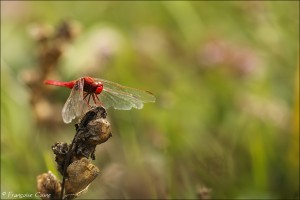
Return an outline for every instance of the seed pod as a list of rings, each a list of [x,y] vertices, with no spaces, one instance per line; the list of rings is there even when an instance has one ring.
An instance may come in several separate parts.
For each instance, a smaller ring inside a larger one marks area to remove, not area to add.
[[[67,169],[68,177],[66,180],[65,189],[66,195],[79,196],[89,185],[97,176],[99,174],[100,170],[87,159],[85,158],[80,159],[82,160],[78,160],[72,163],[71,163]]]
[[[56,176],[49,171],[48,173],[44,173],[38,176],[37,177],[37,190],[39,194],[39,197],[44,200],[57,199],[58,199],[61,191],[61,187],[60,183],[57,179]]]

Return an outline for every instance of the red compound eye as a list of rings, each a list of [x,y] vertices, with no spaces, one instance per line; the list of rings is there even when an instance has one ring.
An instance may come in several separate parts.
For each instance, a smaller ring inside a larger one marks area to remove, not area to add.
[[[97,87],[95,91],[96,94],[100,94],[101,93],[103,89],[103,85],[101,85]]]

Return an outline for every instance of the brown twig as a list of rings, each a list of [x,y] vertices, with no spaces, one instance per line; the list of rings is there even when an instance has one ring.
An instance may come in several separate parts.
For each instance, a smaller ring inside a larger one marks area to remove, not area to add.
[[[100,170],[90,162],[89,158],[95,159],[95,154],[94,156],[96,146],[107,141],[112,136],[109,122],[106,119],[106,110],[102,107],[95,107],[86,113],[79,123],[75,125],[76,129],[76,133],[70,145],[66,143],[61,143],[59,142],[52,146],[52,150],[56,156],[55,161],[56,161],[58,170],[63,177],[62,184],[59,184],[61,189],[53,191],[53,186],[48,188],[48,190],[43,187],[39,186],[45,183],[38,177],[38,191],[45,194],[45,191],[51,193],[53,198],[56,197],[66,200],[72,199],[80,195],[96,177]],[[52,199],[50,198],[42,198],[45,199]]]

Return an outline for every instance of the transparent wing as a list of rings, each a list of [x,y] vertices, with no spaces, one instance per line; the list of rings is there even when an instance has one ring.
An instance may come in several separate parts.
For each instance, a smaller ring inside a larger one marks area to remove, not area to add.
[[[99,95],[100,99],[100,100],[105,108],[113,107],[113,108],[121,110],[129,110],[133,107],[134,108],[140,109],[142,108],[144,103],[151,102],[155,102],[155,97],[150,92],[124,86],[121,85],[113,82],[101,79],[96,79],[94,80],[102,82],[103,86],[103,90],[101,94]]]
[[[77,81],[72,89],[70,94],[62,110],[62,117],[64,122],[66,123],[70,123],[72,120],[81,115],[84,103],[83,96],[84,79],[82,78]]]

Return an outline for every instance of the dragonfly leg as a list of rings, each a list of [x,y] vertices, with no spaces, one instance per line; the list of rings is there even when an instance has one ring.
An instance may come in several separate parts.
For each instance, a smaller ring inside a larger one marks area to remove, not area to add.
[[[90,93],[85,92],[84,94],[84,98],[82,99],[85,99],[88,95]]]
[[[91,93],[88,98],[87,104],[88,103],[89,105],[91,95]]]
[[[84,99],[88,107],[89,109],[90,107],[89,103],[91,95],[92,94],[87,93],[85,93],[85,95],[83,99]],[[85,98],[88,96],[88,99]]]
[[[101,106],[102,106],[102,104],[100,100],[96,94],[93,94],[93,99],[95,104]]]

